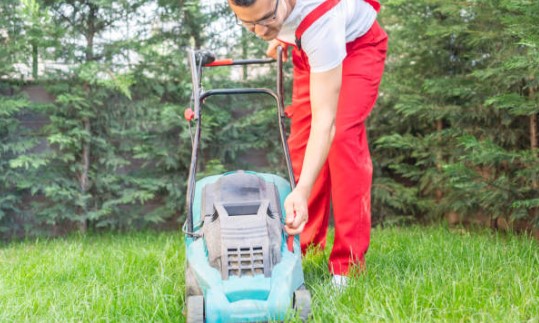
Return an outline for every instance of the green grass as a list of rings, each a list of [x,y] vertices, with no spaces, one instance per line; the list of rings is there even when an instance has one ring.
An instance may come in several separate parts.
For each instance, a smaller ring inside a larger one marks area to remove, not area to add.
[[[440,227],[432,228],[414,227],[373,231],[371,248],[367,257],[367,271],[353,278],[350,287],[341,293],[335,293],[328,287],[330,277],[327,271],[327,253],[310,253],[304,260],[306,282],[313,295],[313,320],[317,322],[346,322],[405,321],[409,322],[454,321],[539,322],[539,244],[534,240],[523,237],[485,232],[473,233],[453,231]],[[76,236],[58,240],[15,243],[0,246],[0,322],[129,321],[145,322],[150,321],[183,322],[183,279],[184,253],[180,233],[135,233],[124,235]]]
[[[90,321],[127,321],[131,322],[166,321],[182,321],[183,285],[183,249],[179,234],[139,234],[118,236],[109,235],[99,236],[73,237],[63,240],[41,241],[8,245],[0,249],[0,322],[18,322],[22,321],[43,322]]]

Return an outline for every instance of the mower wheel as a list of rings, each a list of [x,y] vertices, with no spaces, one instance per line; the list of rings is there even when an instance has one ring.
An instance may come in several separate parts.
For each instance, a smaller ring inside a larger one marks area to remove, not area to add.
[[[196,296],[188,296],[186,304],[187,309],[186,322],[189,323],[204,323],[204,301],[203,296],[198,295]]]
[[[293,308],[298,314],[302,322],[307,322],[311,313],[311,295],[309,291],[303,286],[294,292],[293,299]]]
[[[195,275],[191,267],[187,262],[186,266],[185,279],[186,295],[187,297],[191,296],[202,295],[202,291],[199,286]]]

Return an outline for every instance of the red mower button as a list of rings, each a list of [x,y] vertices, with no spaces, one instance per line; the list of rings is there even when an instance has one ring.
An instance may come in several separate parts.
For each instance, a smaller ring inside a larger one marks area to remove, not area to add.
[[[184,112],[184,118],[188,121],[189,121],[193,120],[195,115],[194,111],[190,108],[186,108]]]

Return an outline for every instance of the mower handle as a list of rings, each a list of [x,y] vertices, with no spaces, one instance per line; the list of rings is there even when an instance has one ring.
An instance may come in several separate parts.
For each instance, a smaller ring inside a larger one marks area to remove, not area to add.
[[[237,65],[265,64],[275,63],[277,60],[269,58],[267,59],[236,59],[238,60],[227,58],[217,59],[215,54],[208,50],[191,50],[195,62],[199,65],[206,67],[226,66]]]
[[[277,62],[273,59],[245,59],[241,60],[225,59],[220,59],[209,63],[203,64],[204,67],[227,66],[236,65],[264,64],[267,64]]]
[[[186,115],[187,120],[195,120],[195,132],[193,140],[191,159],[187,184],[186,208],[187,210],[186,233],[194,237],[193,228],[193,221],[192,206],[194,199],[198,154],[198,149],[201,133],[201,104],[206,97],[213,95],[242,94],[253,94],[257,93],[269,95],[275,99],[277,104],[279,131],[290,183],[292,189],[295,189],[295,182],[289,150],[285,132],[284,119],[285,119],[284,106],[283,71],[282,46],[277,48],[278,60],[270,59],[253,59],[237,60],[227,59],[215,60],[215,56],[211,52],[204,50],[200,50],[188,49],[188,59],[191,70],[191,75],[193,87],[192,94],[193,109]],[[202,75],[202,67],[228,66],[235,65],[264,64],[274,63],[277,62],[277,73],[276,92],[263,88],[217,89],[206,91],[202,89],[201,79]]]

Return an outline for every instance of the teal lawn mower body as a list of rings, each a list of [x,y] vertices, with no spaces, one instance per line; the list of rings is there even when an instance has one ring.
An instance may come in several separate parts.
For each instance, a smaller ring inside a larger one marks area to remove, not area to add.
[[[299,237],[288,237],[284,231],[284,200],[293,188],[294,180],[287,144],[285,139],[282,79],[282,60],[222,60],[217,62],[209,52],[188,50],[193,82],[193,99],[194,111],[186,112],[186,118],[196,121],[191,164],[187,193],[187,219],[184,227],[186,255],[186,310],[187,322],[246,322],[283,321],[295,312],[303,320],[307,320],[310,313],[311,300],[309,291],[305,289]],[[281,140],[288,169],[289,181],[277,175],[239,170],[207,177],[195,181],[201,120],[201,106],[204,99],[213,95],[260,94],[271,95],[277,102]],[[277,93],[263,88],[219,89],[202,92],[200,81],[203,67],[230,65],[264,64],[277,63]]]

